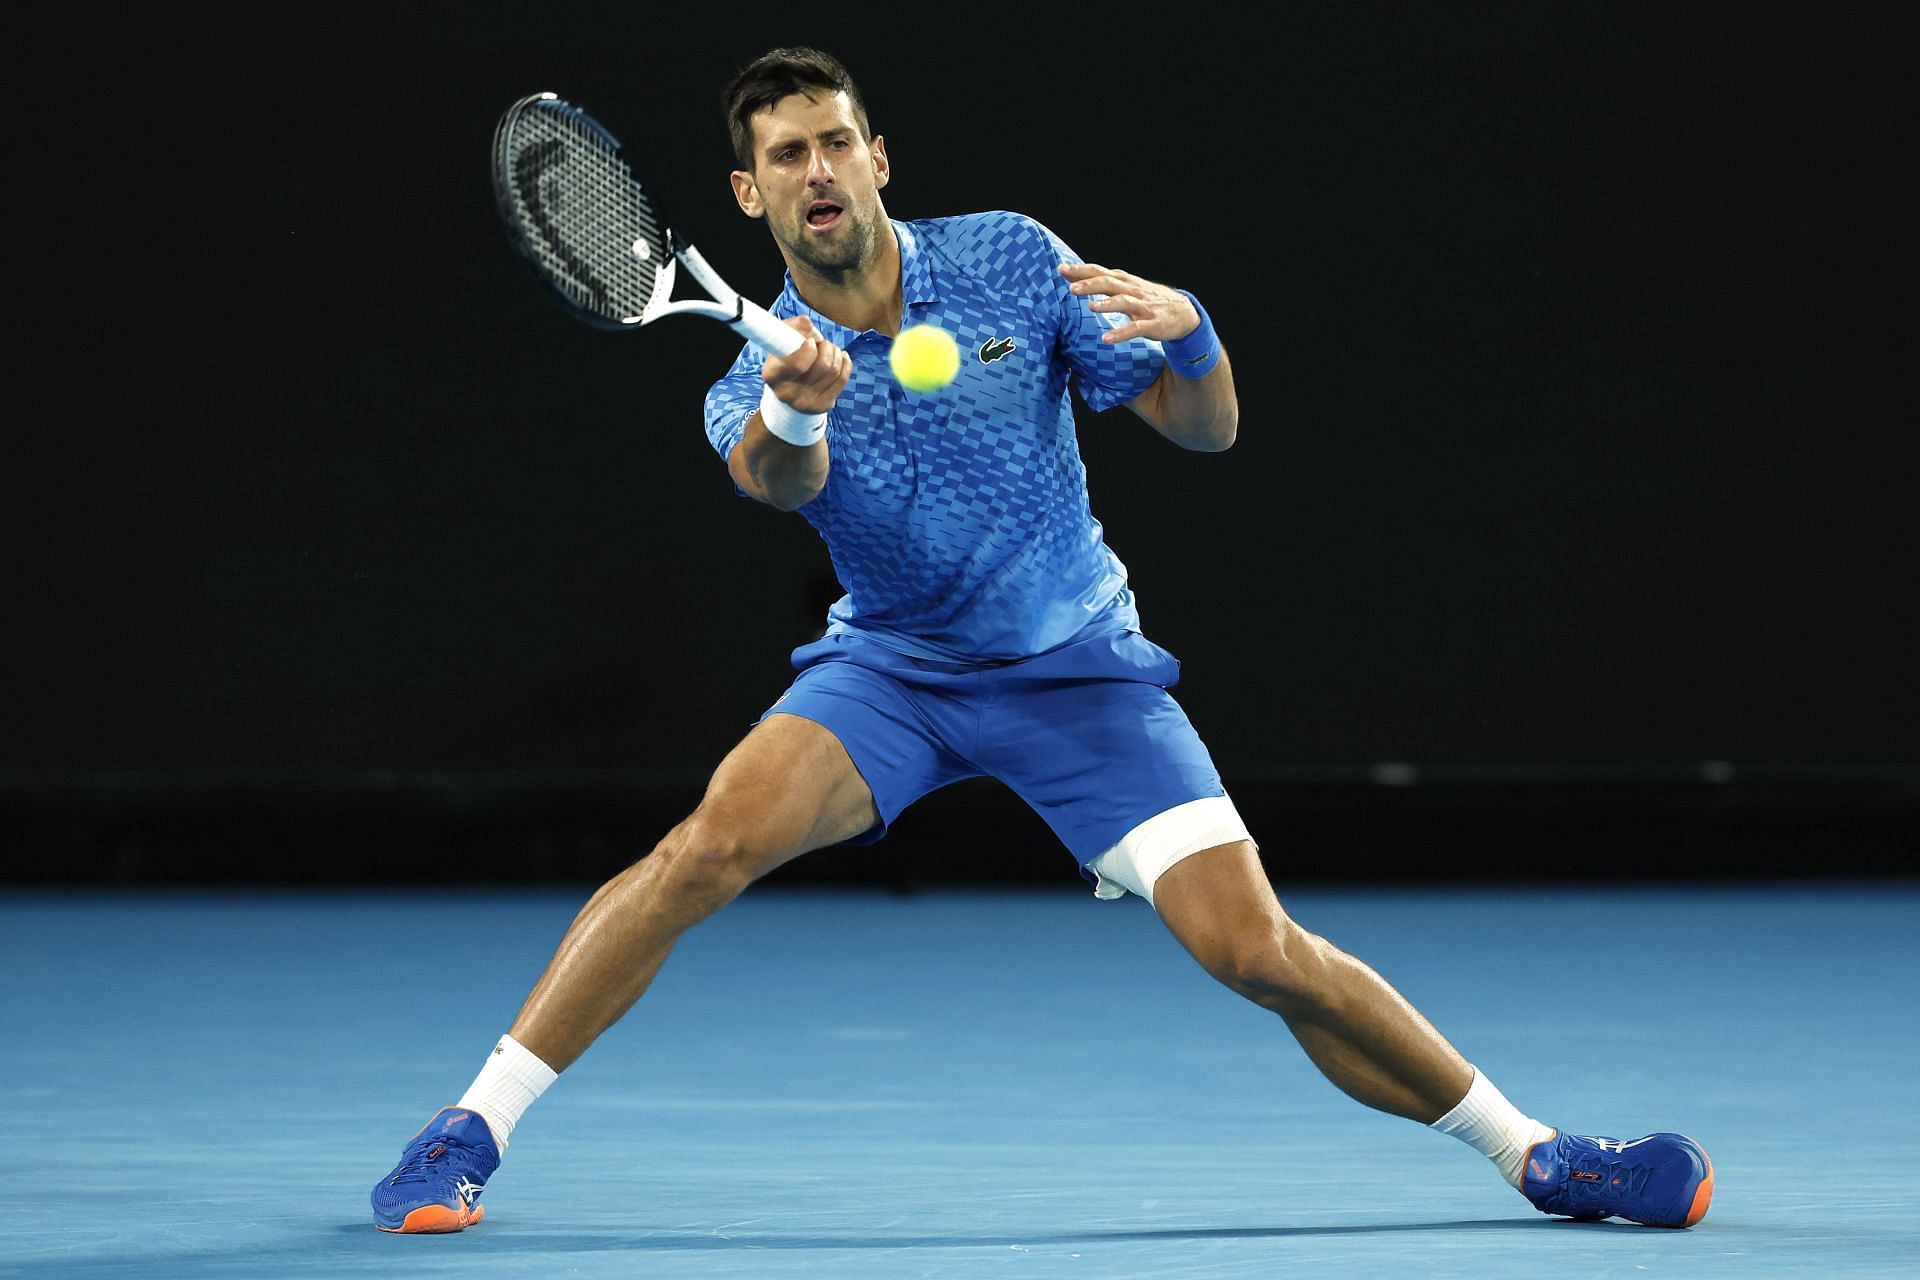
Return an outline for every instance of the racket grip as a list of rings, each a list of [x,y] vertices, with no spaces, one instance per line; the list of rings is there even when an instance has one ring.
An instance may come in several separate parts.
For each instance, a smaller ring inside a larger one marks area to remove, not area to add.
[[[728,323],[736,332],[768,354],[776,356],[787,356],[800,348],[804,341],[800,335],[763,308],[742,298],[740,317]]]

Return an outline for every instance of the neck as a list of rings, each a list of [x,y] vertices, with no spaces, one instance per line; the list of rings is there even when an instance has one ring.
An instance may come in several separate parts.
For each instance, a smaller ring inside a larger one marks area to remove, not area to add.
[[[899,245],[890,221],[883,218],[872,259],[843,271],[827,272],[784,255],[797,290],[808,305],[837,323],[856,331],[872,329],[890,336],[897,335],[904,309]]]

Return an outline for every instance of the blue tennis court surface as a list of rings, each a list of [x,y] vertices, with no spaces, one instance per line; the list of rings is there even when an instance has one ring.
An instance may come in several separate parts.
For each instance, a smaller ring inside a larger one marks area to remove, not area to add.
[[[1707,1221],[1688,1233],[1543,1218],[1464,1145],[1350,1104],[1315,1073],[1278,1020],[1214,986],[1137,900],[1102,905],[1083,892],[872,894],[759,889],[683,940],[652,992],[528,1113],[486,1195],[487,1221],[458,1236],[397,1238],[372,1229],[366,1195],[417,1127],[467,1085],[587,892],[543,889],[462,896],[253,893],[142,896],[14,893],[1,898],[0,1277],[646,1277],[1811,1276],[1914,1275],[1920,1250],[1920,1194],[1907,1168],[1920,1141],[1920,894],[1913,886],[1783,886],[1719,889],[1282,891],[1294,917],[1375,965],[1521,1106],[1551,1125],[1627,1138],[1668,1127],[1696,1136],[1715,1159],[1718,1193]]]

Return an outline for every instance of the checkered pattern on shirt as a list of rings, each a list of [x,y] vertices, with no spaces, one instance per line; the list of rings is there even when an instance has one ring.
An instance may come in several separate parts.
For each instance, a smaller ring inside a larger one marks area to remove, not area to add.
[[[807,315],[821,332],[853,355],[853,377],[828,416],[827,435],[832,462],[825,489],[800,511],[824,538],[846,596],[829,610],[830,630],[852,629],[911,655],[961,661],[1002,660],[1036,655],[1092,630],[1138,626],[1124,567],[1106,545],[1091,512],[1068,389],[1070,382],[1096,411],[1122,404],[1146,389],[1165,364],[1160,344],[1143,339],[1107,345],[1098,337],[1125,319],[1095,312],[1068,291],[1057,264],[1082,261],[1043,225],[1020,214],[996,212],[893,224],[901,246],[905,324],[934,323],[956,337],[963,355],[959,375],[941,392],[916,396],[901,389],[887,368],[892,339],[871,330],[857,334],[807,307],[790,281],[771,309],[777,316]],[[706,397],[707,435],[724,459],[738,443],[761,395],[763,355],[749,344]],[[987,344],[1011,337],[1014,350],[991,364],[981,358]]]

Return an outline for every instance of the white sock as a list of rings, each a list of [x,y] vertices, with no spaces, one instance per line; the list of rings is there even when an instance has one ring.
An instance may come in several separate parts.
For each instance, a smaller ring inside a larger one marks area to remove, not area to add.
[[[511,1132],[525,1111],[557,1079],[557,1073],[509,1035],[502,1035],[479,1074],[456,1105],[476,1112],[486,1121],[503,1154],[508,1144]]]
[[[1493,1161],[1510,1184],[1519,1189],[1527,1153],[1536,1144],[1552,1139],[1557,1131],[1520,1112],[1476,1067],[1470,1088],[1460,1103],[1429,1127],[1462,1140]]]

